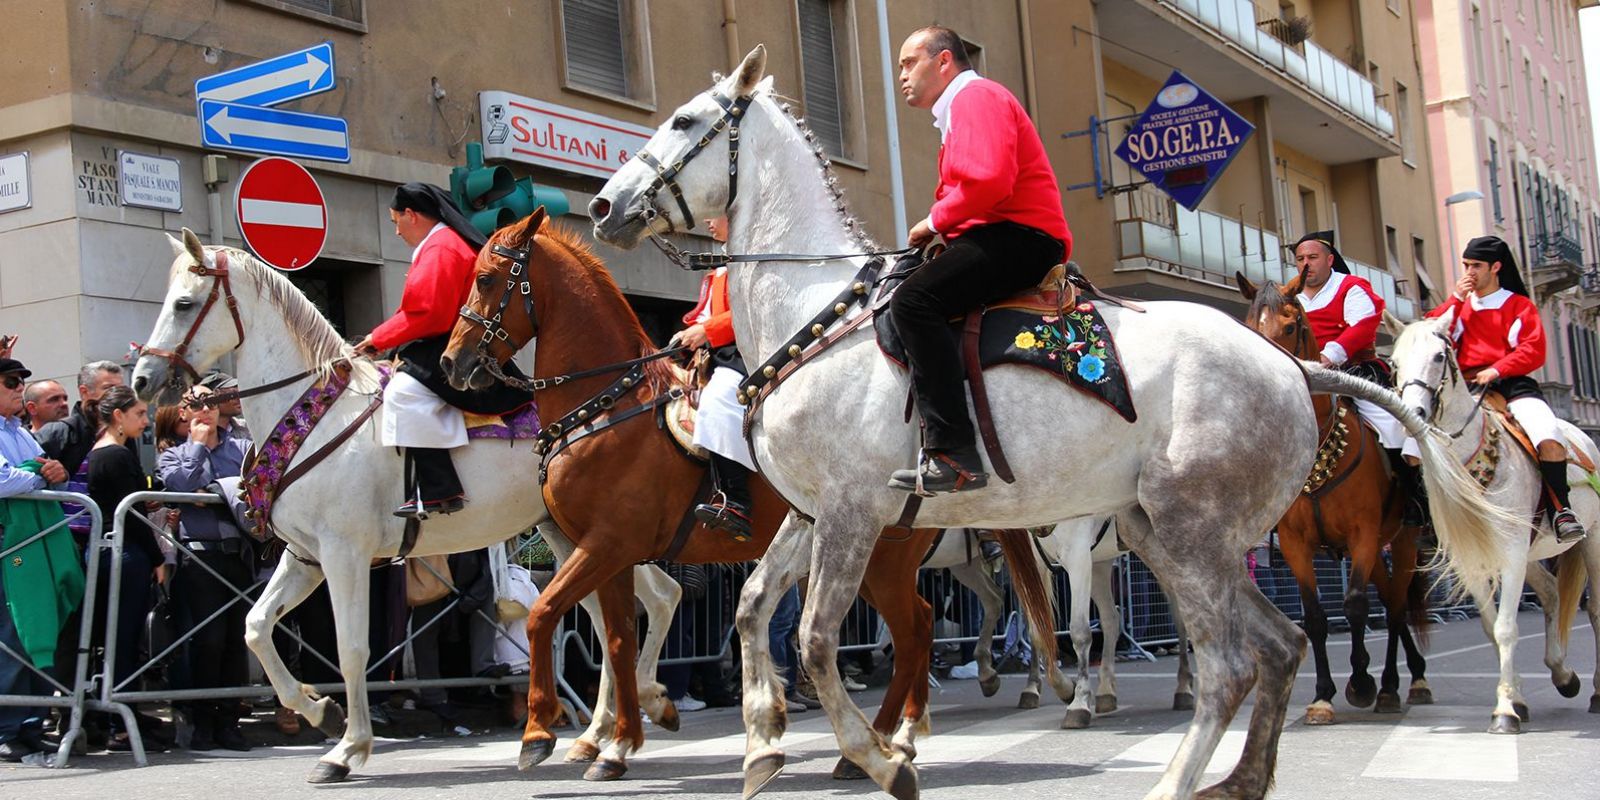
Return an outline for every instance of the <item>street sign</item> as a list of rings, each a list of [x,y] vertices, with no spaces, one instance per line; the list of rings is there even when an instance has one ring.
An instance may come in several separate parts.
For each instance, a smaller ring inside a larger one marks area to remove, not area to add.
[[[1181,205],[1193,212],[1254,131],[1253,126],[1224,103],[1206,92],[1176,69],[1115,151],[1118,156]]]
[[[482,129],[485,133],[484,158],[491,160],[513,160],[561,171],[606,178],[612,175],[649,141],[655,132],[649,128],[528,97],[501,91],[484,91],[479,93]]]
[[[201,144],[206,147],[253,153],[349,163],[350,159],[348,125],[342,118],[251,106],[203,99],[199,104],[201,124]]]
[[[29,154],[25,151],[0,155],[0,213],[31,207],[31,188],[29,170]]]
[[[126,151],[119,151],[118,172],[122,205],[175,212],[182,212],[182,187],[180,163],[176,158],[154,156]]]
[[[236,213],[244,242],[261,260],[279,269],[289,271],[301,269],[317,258],[325,242],[327,226],[326,204],[320,188],[306,168],[285,158],[267,157],[252,163],[239,178],[236,198]]]
[[[196,80],[195,90],[202,147],[266,155],[274,155],[348,163],[350,159],[348,124],[339,117],[273,109],[280,104],[334,89],[335,79],[332,43],[319,45]]]
[[[332,43],[323,44],[199,79],[195,85],[196,101],[208,99],[257,106],[272,106],[333,89],[335,76]]]

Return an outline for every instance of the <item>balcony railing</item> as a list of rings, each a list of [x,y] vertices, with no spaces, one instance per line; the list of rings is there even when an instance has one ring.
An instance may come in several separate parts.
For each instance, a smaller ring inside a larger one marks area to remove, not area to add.
[[[1583,263],[1583,246],[1578,240],[1565,233],[1547,233],[1534,238],[1534,253],[1536,267],[1581,267]]]
[[[1539,386],[1549,407],[1557,418],[1565,420],[1574,420],[1573,388],[1570,384],[1551,381],[1542,381]]]
[[[1600,265],[1592,265],[1585,269],[1580,279],[1580,286],[1586,294],[1600,294]]]
[[[1392,138],[1396,134],[1393,114],[1378,103],[1378,89],[1367,78],[1313,42],[1308,41],[1299,47],[1291,46],[1273,32],[1257,28],[1256,5],[1252,0],[1159,0],[1164,4],[1176,8],[1235,43],[1267,64],[1291,76],[1314,93]]]

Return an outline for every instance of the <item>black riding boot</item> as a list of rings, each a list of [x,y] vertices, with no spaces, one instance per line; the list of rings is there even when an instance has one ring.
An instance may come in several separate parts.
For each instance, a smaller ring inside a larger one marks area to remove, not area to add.
[[[401,517],[423,517],[434,514],[449,514],[464,508],[464,491],[454,468],[451,455],[447,449],[410,447],[405,449],[407,501],[395,510],[394,515]]]
[[[974,444],[946,450],[926,448],[920,463],[917,468],[897,470],[892,473],[889,482],[889,487],[928,496],[937,494],[958,492],[986,486],[988,476],[984,469],[981,457]]]
[[[1539,461],[1540,471],[1545,484],[1549,490],[1551,501],[1547,507],[1552,524],[1555,528],[1557,541],[1564,544],[1580,541],[1586,536],[1586,532],[1570,509],[1569,491],[1566,460],[1560,461]]]
[[[1404,504],[1402,508],[1402,525],[1408,527],[1423,527],[1430,522],[1427,497],[1419,466],[1411,464],[1405,459],[1400,450],[1384,450],[1389,459],[1401,494],[1400,502]]]
[[[710,468],[715,491],[709,503],[698,504],[694,510],[696,518],[706,526],[728,531],[736,541],[743,542],[748,540],[751,534],[750,511],[752,503],[748,486],[750,471],[740,462],[715,453],[710,453]]]

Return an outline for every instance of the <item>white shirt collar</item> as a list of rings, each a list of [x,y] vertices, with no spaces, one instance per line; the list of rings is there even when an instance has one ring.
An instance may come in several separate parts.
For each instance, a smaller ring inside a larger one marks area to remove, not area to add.
[[[1316,310],[1327,306],[1337,294],[1346,276],[1344,272],[1333,271],[1329,278],[1315,295],[1309,295],[1303,292],[1298,296],[1303,307],[1308,311]]]
[[[1474,293],[1468,297],[1473,310],[1497,309],[1502,307],[1513,293],[1509,289],[1502,288],[1486,296],[1481,297]]]
[[[981,77],[975,70],[967,69],[957,75],[946,88],[931,110],[934,120],[933,125],[941,131],[941,144],[948,135],[950,121],[950,109],[956,95],[968,85]]]
[[[413,262],[417,254],[427,242],[431,238],[440,231],[447,228],[441,221],[436,223],[414,250],[412,256]]]

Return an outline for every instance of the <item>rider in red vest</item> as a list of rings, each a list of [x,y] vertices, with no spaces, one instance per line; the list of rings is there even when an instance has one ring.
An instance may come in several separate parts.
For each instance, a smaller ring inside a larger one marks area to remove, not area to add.
[[[1433,318],[1453,310],[1457,316],[1451,331],[1457,347],[1457,360],[1466,378],[1480,387],[1500,392],[1508,401],[1509,410],[1537,446],[1540,469],[1547,489],[1546,508],[1560,543],[1578,542],[1587,534],[1570,509],[1566,448],[1555,417],[1531,373],[1543,366],[1546,356],[1546,342],[1539,310],[1527,294],[1509,246],[1497,236],[1472,238],[1463,252],[1464,273],[1450,299],[1426,314]]]
[[[925,424],[925,451],[918,467],[893,472],[889,486],[928,495],[984,487],[987,479],[967,405],[958,339],[947,320],[1033,287],[1070,253],[1071,236],[1064,218],[1058,185],[1041,140],[1027,113],[1005,87],[974,72],[961,37],[947,27],[931,26],[914,32],[900,48],[900,84],[909,106],[931,110],[941,137],[936,198],[928,216],[911,229],[907,243],[919,248],[941,234],[949,247],[907,277],[891,299],[892,318],[904,344],[917,404]]]
[[[1306,234],[1295,246],[1296,263],[1305,279],[1298,300],[1306,312],[1311,331],[1322,347],[1319,359],[1323,366],[1332,367],[1386,387],[1393,385],[1390,369],[1376,354],[1376,337],[1386,303],[1365,278],[1353,274],[1335,246],[1332,230]],[[1360,419],[1375,431],[1409,502],[1404,505],[1404,525],[1419,526],[1426,522],[1424,495],[1418,467],[1403,457],[1402,451],[1407,440],[1403,425],[1381,406],[1356,398],[1355,403]]]

